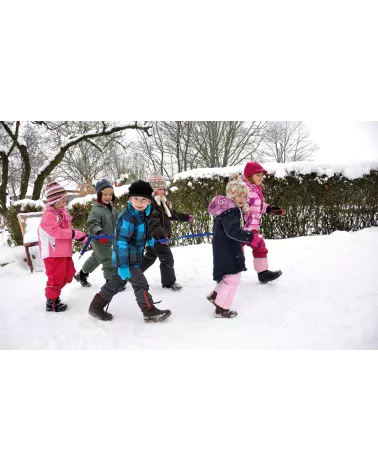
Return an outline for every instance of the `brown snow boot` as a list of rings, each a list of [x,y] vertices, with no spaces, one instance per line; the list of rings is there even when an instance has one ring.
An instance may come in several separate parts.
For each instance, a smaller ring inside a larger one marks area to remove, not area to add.
[[[108,306],[110,304],[106,301],[97,293],[91,303],[89,309],[89,314],[103,321],[109,321],[113,319],[113,315],[104,310],[104,308]]]

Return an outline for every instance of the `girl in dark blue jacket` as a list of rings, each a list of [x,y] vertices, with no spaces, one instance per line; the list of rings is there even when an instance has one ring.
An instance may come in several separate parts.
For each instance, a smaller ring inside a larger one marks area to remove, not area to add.
[[[237,312],[230,309],[240,281],[241,272],[246,270],[242,243],[249,243],[257,246],[263,242],[262,238],[251,231],[244,231],[244,217],[248,212],[248,206],[246,202],[248,193],[248,186],[242,180],[232,180],[226,186],[226,197],[219,195],[213,198],[209,205],[208,210],[214,217],[213,230],[213,278],[218,284],[212,293],[206,298],[216,306],[216,317],[229,318],[237,316]]]

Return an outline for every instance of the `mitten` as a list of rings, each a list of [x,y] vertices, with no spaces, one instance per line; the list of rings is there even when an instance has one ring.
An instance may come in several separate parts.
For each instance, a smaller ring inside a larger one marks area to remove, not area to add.
[[[106,244],[109,240],[109,239],[105,237],[103,238],[98,239],[98,241],[102,244]],[[106,234],[102,232],[97,235],[104,235]]]
[[[118,267],[118,273],[122,280],[127,280],[125,279],[130,278],[130,271],[128,267]]]
[[[251,244],[253,248],[261,249],[266,246],[263,238],[261,235],[257,234],[254,235],[254,236]]]
[[[168,244],[169,240],[166,236],[165,239],[161,241],[160,240],[160,244]]]
[[[269,213],[271,213],[279,216],[283,216],[284,212],[284,210],[283,208],[271,206],[269,205],[267,208],[266,212]]]
[[[194,220],[194,215],[189,215],[188,220],[189,223],[192,222],[193,218]]]
[[[151,239],[147,240],[146,243],[147,246],[154,247],[155,241],[155,240],[152,236]]]
[[[82,242],[87,236],[86,234],[78,230],[72,230],[72,236],[74,240]]]

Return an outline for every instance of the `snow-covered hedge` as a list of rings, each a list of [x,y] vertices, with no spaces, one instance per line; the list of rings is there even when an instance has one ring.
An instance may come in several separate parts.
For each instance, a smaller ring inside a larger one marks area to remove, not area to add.
[[[284,217],[264,216],[261,231],[269,238],[283,238],[319,234],[328,234],[337,230],[357,230],[372,226],[378,226],[378,162],[361,162],[354,164],[335,164],[331,165],[307,162],[284,164],[266,163],[262,164],[269,171],[264,181],[264,195],[267,202],[276,206],[282,206],[285,210]],[[226,185],[231,175],[243,172],[244,164],[236,167],[196,169],[178,174],[174,177],[168,190],[168,197],[178,210],[195,215],[195,220],[191,223],[173,223],[173,237],[189,233],[199,233],[211,231],[212,223],[207,208],[210,201],[216,194],[224,194]],[[72,200],[68,209],[73,217],[73,227],[87,232],[87,218],[96,194]],[[22,239],[17,220],[17,212],[42,211],[43,202],[21,201],[11,207],[14,214],[14,224],[10,230],[12,240],[22,245]],[[116,206],[120,212],[126,206],[128,185],[115,188]],[[200,243],[202,239],[184,240],[184,244]]]
[[[267,238],[276,238],[276,239],[307,235],[328,234],[337,230],[353,231],[372,226],[378,225],[378,162],[364,162],[342,165],[326,165],[309,162],[300,162],[287,164],[263,163],[268,173],[264,180],[264,195],[266,202],[276,206],[282,206],[285,210],[284,217],[264,216],[261,229]],[[212,223],[207,208],[209,201],[217,194],[224,194],[226,185],[232,175],[243,172],[244,165],[225,168],[197,169],[177,174],[173,180],[175,190],[170,197],[176,208],[182,211],[195,214],[196,218],[190,228],[195,232],[206,232],[211,230]],[[176,235],[189,232],[186,224],[174,224]]]

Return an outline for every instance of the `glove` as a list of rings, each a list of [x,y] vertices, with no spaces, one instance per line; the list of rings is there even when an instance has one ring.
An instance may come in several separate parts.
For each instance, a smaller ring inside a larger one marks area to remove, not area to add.
[[[268,206],[266,211],[267,213],[271,213],[279,216],[283,216],[284,212],[284,209],[279,207],[269,206]]]
[[[130,271],[128,267],[118,267],[118,273],[122,280],[126,280],[126,279],[131,277],[130,275]]]
[[[169,241],[169,240],[166,236],[165,239],[162,241],[160,241],[160,244],[164,244],[167,245]]]
[[[193,218],[194,220],[194,215],[189,215],[188,220],[189,223],[192,222]]]
[[[74,230],[73,228],[72,233],[72,238],[77,241],[83,242],[87,237],[88,236],[84,233],[78,230]]]
[[[254,236],[251,244],[253,248],[261,249],[265,247],[265,242],[262,236],[258,234],[255,234]]]
[[[151,239],[147,240],[146,243],[147,246],[154,247],[155,241],[155,240],[152,236]]]
[[[109,239],[105,237],[103,238],[98,239],[98,241],[102,244],[106,244],[109,240]],[[99,235],[104,235],[106,234],[102,232],[97,235],[101,236]]]

